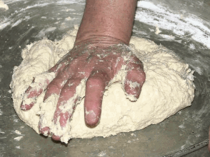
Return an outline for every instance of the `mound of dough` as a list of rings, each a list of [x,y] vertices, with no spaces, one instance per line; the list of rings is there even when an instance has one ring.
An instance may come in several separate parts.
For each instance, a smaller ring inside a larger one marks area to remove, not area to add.
[[[126,97],[120,83],[112,84],[104,94],[100,124],[94,128],[89,128],[85,125],[84,118],[84,100],[77,106],[71,121],[69,122],[68,127],[61,140],[67,143],[70,138],[91,138],[95,136],[100,136],[107,137],[122,132],[127,132],[141,129],[151,124],[157,124],[178,111],[190,105],[194,97],[193,71],[190,70],[188,65],[184,63],[169,50],[150,41],[132,36],[130,43],[130,47],[135,48],[137,57],[143,62],[146,75],[146,82],[144,83],[140,97],[136,102],[129,101]],[[38,124],[40,119],[40,115],[43,111],[48,110],[49,118],[44,122],[50,124],[56,105],[56,100],[44,103],[42,102],[44,93],[38,97],[37,102],[31,110],[27,111],[20,111],[20,105],[22,101],[23,94],[31,83],[33,78],[34,77],[46,71],[51,67],[64,55],[73,47],[74,39],[75,41],[76,30],[73,30],[65,35],[62,40],[53,42],[47,39],[44,39],[27,46],[22,52],[22,56],[23,60],[20,66],[14,68],[14,71],[11,84],[11,88],[13,92],[14,107],[18,115],[25,123],[31,127],[38,133]],[[85,88],[81,88],[80,92],[84,92]]]

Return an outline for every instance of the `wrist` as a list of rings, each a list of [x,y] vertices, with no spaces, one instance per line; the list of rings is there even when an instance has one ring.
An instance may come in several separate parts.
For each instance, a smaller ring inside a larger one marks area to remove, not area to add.
[[[123,43],[128,45],[130,40],[133,24],[135,10],[137,1],[135,0],[100,0],[87,0],[85,9],[82,21],[77,35],[75,44],[77,44],[81,42],[90,41],[98,42],[103,43]]]
[[[86,38],[80,38],[75,41],[75,46],[82,45],[86,44],[84,45],[94,46],[109,47],[109,46],[119,44],[124,44],[124,42],[122,40],[118,39],[115,38],[110,36],[104,35],[95,35],[91,34],[91,35],[86,36]]]

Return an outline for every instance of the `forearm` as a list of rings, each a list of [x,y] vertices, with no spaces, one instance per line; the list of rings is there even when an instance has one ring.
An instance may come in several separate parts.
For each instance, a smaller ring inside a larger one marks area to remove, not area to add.
[[[77,35],[76,42],[75,44],[79,43],[84,41],[95,40],[98,42],[106,43],[107,42],[112,42],[129,44],[130,39],[132,30],[135,11],[136,6],[137,2],[136,0],[87,0],[85,9],[82,21]]]

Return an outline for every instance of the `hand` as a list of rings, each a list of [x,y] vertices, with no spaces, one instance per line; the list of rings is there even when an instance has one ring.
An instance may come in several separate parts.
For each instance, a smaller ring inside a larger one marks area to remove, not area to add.
[[[88,126],[93,127],[97,125],[100,119],[102,100],[105,89],[112,82],[110,82],[114,77],[121,70],[126,72],[125,76],[121,76],[121,80],[117,80],[122,82],[126,95],[133,100],[138,98],[143,84],[145,80],[145,75],[141,61],[125,46],[130,40],[137,1],[133,0],[129,1],[125,0],[99,0],[87,0],[83,17],[76,39],[75,44],[76,45],[64,58],[48,71],[50,73],[54,73],[55,77],[52,81],[48,79],[40,82],[35,79],[31,86],[27,90],[25,94],[26,101],[22,103],[21,108],[27,110],[31,108],[35,103],[36,98],[46,89],[44,101],[52,95],[57,94],[59,97],[53,119],[53,127],[42,125],[41,119],[39,129],[42,134],[51,133],[54,140],[60,140],[64,134],[57,133],[57,131],[63,132],[68,127],[67,123],[70,119],[77,104],[80,100],[80,94],[75,92],[82,82],[86,82],[85,100],[84,104],[85,110],[85,121]],[[124,46],[115,46],[120,43],[124,43]],[[58,129],[56,130],[54,129],[54,125]]]
[[[141,88],[145,80],[145,74],[143,70],[143,66],[140,60],[132,53],[130,51],[128,47],[124,45],[118,46],[115,44],[108,46],[99,45],[91,43],[81,43],[76,46],[61,60],[53,67],[47,72],[51,73],[55,73],[56,77],[52,80],[45,80],[44,83],[39,83],[38,86],[33,87],[31,86],[26,90],[25,97],[30,98],[31,102],[23,103],[21,105],[21,109],[28,110],[32,108],[35,103],[35,98],[39,96],[43,92],[46,87],[46,91],[44,101],[48,98],[53,94],[59,95],[59,97],[56,110],[54,114],[53,121],[55,125],[59,125],[60,129],[66,127],[67,123],[70,119],[76,106],[77,102],[81,99],[76,92],[76,89],[83,79],[86,81],[85,102],[85,121],[88,126],[93,127],[97,125],[99,121],[101,113],[101,108],[103,96],[104,91],[116,74],[121,70],[126,71],[126,75],[120,80],[127,95],[130,97],[138,98],[140,94]],[[39,128],[41,133],[44,134],[47,132],[48,134],[52,133],[52,138],[55,140],[60,140],[61,136],[57,136],[52,132],[50,127],[42,127],[41,121]],[[69,105],[69,110],[67,111],[62,109]],[[71,104],[66,104],[70,100]],[[43,87],[43,84],[46,84],[47,86]]]

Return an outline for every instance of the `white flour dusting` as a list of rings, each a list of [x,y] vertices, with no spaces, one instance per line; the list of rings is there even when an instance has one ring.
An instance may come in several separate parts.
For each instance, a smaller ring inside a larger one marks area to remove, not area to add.
[[[135,19],[139,21],[150,25],[159,27],[159,29],[172,30],[174,34],[181,36],[179,37],[184,37],[186,33],[187,34],[190,35],[193,40],[199,42],[197,43],[201,43],[207,47],[210,48],[210,24],[206,22],[200,18],[196,16],[191,14],[186,17],[184,17],[180,14],[178,14],[161,5],[156,5],[151,2],[147,1],[139,1],[138,4],[138,9],[136,13]]]

